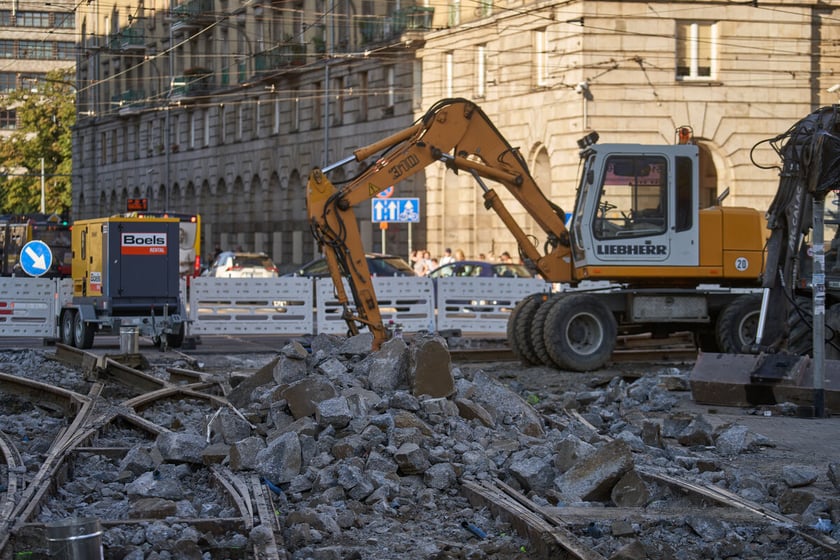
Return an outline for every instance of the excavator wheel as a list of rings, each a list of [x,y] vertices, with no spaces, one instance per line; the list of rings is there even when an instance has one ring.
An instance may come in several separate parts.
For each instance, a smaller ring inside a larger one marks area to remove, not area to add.
[[[755,345],[761,308],[762,298],[760,294],[746,294],[735,299],[726,306],[719,316],[716,325],[716,334],[719,350],[724,353],[749,353],[749,348]]]
[[[537,363],[552,367],[559,367],[548,352],[547,344],[545,338],[545,329],[547,317],[551,309],[563,295],[561,294],[556,294],[551,296],[538,307],[535,313],[530,332],[531,338],[531,344],[538,361]]]
[[[787,349],[789,353],[800,355],[812,355],[813,351],[812,304],[811,298],[805,297],[796,297],[796,303],[797,309],[792,310],[788,320],[789,335]],[[840,360],[840,304],[835,304],[827,308],[824,321],[825,327],[825,359]]]
[[[536,311],[543,301],[543,294],[538,293],[529,295],[518,303],[514,308],[508,320],[507,329],[507,338],[514,354],[520,361],[527,365],[541,364],[534,351],[531,341],[531,328]]]
[[[544,324],[544,338],[548,353],[559,368],[574,371],[591,371],[604,366],[610,358],[615,347],[617,334],[617,322],[610,309],[594,296],[586,294],[573,294],[558,298],[549,311]]]

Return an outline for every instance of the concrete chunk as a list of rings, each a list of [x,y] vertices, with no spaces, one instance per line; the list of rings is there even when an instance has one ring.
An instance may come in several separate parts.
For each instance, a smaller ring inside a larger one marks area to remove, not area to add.
[[[625,442],[619,440],[615,440],[604,445],[572,467],[562,475],[555,480],[555,487],[565,496],[570,499],[578,498],[585,501],[606,501],[610,499],[610,494],[613,487],[620,479],[626,473],[633,467],[633,460],[631,450]]]

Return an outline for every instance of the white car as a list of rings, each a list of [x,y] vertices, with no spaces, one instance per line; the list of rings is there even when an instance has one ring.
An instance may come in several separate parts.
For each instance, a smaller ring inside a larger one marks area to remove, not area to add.
[[[216,259],[207,271],[205,276],[228,278],[267,278],[279,276],[277,267],[270,257],[264,253],[230,252],[222,252]]]

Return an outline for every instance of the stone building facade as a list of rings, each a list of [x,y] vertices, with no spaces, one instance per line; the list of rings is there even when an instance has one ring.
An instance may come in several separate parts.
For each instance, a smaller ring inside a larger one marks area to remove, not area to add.
[[[700,2],[554,1],[449,2],[407,7],[391,2],[191,0],[172,7],[161,0],[144,0],[89,14],[79,22],[84,49],[78,64],[80,118],[74,133],[74,218],[122,212],[128,198],[147,198],[152,208],[202,213],[206,254],[215,245],[268,251],[283,268],[317,255],[304,214],[304,186],[310,169],[346,158],[352,151],[408,126],[438,100],[449,96],[475,99],[513,146],[518,147],[547,196],[569,212],[573,206],[578,166],[577,139],[594,130],[604,142],[674,144],[677,127],[690,126],[702,152],[703,204],[711,204],[728,189],[724,204],[767,208],[777,184],[776,155],[766,140],[786,131],[794,122],[817,107],[836,102],[839,34],[835,8],[816,1],[763,3]],[[421,224],[391,224],[384,231],[371,221],[370,208],[361,204],[357,212],[367,248],[406,254],[411,247],[427,247],[439,255],[445,247],[460,248],[468,255],[515,253],[515,243],[498,218],[484,209],[480,189],[467,177],[434,165],[395,188],[398,196],[421,198]],[[506,192],[502,197],[539,244],[543,236]],[[363,168],[352,163],[330,174],[334,182],[350,179]]]
[[[71,70],[75,62],[76,24],[75,4],[70,0],[58,0],[46,3],[32,0],[16,0],[0,3],[0,97],[15,90],[32,88],[37,81],[45,78],[48,72],[56,70]],[[10,134],[17,126],[17,108],[0,103],[0,137]]]

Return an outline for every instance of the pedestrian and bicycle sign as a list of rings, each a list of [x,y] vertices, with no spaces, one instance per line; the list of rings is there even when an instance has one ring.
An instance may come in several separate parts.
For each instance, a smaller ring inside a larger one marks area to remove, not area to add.
[[[416,223],[420,221],[419,204],[419,198],[388,198],[386,199],[375,199],[371,201],[372,205],[372,221],[391,223],[397,222]]]
[[[34,240],[25,244],[20,253],[20,263],[22,270],[31,276],[39,277],[46,273],[50,268],[52,264],[52,254],[48,245],[42,241],[38,240]]]

